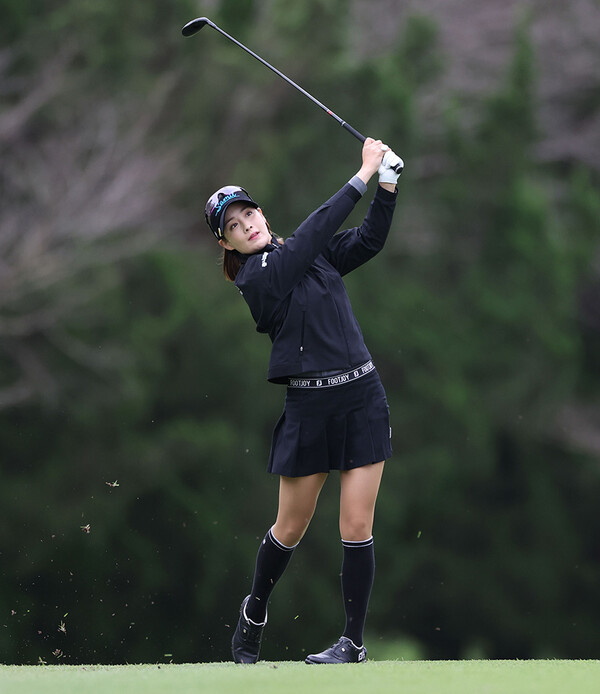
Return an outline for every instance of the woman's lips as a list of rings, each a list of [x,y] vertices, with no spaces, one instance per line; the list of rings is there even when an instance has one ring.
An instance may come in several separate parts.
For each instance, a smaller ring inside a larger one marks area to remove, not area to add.
[[[249,238],[250,242],[251,241],[257,237],[258,235],[259,237],[259,232],[254,232],[250,234],[248,238]]]

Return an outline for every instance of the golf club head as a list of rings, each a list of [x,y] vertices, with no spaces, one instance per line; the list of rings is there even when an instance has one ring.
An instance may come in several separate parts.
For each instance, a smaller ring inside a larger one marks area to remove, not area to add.
[[[199,17],[185,24],[181,31],[182,31],[183,36],[188,37],[193,35],[199,31],[207,24],[213,24],[207,17]]]

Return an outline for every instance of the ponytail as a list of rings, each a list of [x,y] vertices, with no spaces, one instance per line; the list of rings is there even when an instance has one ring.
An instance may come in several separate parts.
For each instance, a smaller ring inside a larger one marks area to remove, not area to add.
[[[223,252],[222,262],[223,266],[223,272],[226,280],[234,282],[242,263],[241,256],[237,251],[233,250],[224,249]]]

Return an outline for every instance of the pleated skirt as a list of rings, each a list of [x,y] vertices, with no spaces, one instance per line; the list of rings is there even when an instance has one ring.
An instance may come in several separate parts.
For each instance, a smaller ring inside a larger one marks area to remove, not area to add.
[[[339,386],[317,389],[287,388],[284,411],[274,427],[267,472],[290,477],[299,477],[334,470],[347,470],[385,460],[392,454],[389,409],[385,392],[377,371],[373,370],[364,377]]]

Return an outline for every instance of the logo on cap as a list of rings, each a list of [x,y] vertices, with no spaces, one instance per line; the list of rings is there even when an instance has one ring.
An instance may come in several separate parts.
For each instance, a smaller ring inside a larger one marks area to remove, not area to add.
[[[218,215],[221,209],[225,204],[239,196],[239,192],[235,192],[230,194],[222,198],[217,205],[213,211],[213,215]]]

